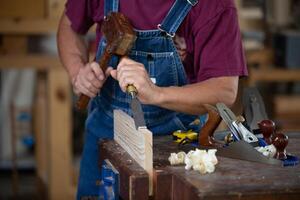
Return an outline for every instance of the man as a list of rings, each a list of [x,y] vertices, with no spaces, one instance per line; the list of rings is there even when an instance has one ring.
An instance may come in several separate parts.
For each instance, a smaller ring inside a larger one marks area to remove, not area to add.
[[[204,104],[214,104],[221,102],[230,105],[234,103],[236,97],[239,77],[247,75],[236,11],[233,0],[202,0],[198,2],[194,0],[154,0],[150,1],[136,0],[119,1],[115,0],[67,0],[66,9],[61,19],[58,32],[58,42],[60,57],[70,77],[75,93],[87,95],[93,99],[89,106],[89,114],[86,124],[86,138],[81,165],[77,198],[88,196],[97,196],[99,189],[98,181],[101,177],[97,164],[97,141],[102,138],[113,139],[113,109],[120,109],[132,115],[129,105],[130,97],[125,91],[128,84],[132,84],[138,89],[138,98],[143,104],[143,109],[147,126],[155,135],[164,134],[169,134],[178,129],[184,130],[195,119],[195,115],[205,114]],[[100,68],[96,62],[89,62],[87,50],[82,37],[94,23],[98,23],[97,32],[97,40],[99,44],[96,59],[100,57],[106,43],[100,32],[100,28],[104,17],[109,11],[119,11],[128,17],[136,31],[138,37],[128,58],[120,59],[114,57],[110,63],[110,67],[104,72]],[[176,32],[176,45],[173,41]]]

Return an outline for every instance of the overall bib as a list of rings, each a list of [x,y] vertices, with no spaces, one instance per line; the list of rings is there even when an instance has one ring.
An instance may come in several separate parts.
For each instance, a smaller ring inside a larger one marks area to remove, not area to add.
[[[176,86],[181,86],[187,84],[187,79],[185,71],[172,39],[175,33],[189,11],[197,2],[197,0],[176,0],[162,23],[158,25],[158,30],[135,30],[137,35],[137,39],[129,55],[130,58],[138,62],[143,63],[152,81],[157,85],[161,87]],[[100,170],[98,167],[98,161],[99,153],[97,144],[100,139],[113,139],[113,109],[120,109],[128,114],[132,116],[132,112],[130,108],[131,96],[121,90],[118,82],[111,77],[108,77],[98,96],[93,99],[89,106],[89,114],[86,123],[86,130],[85,143],[81,162],[79,182],[77,194],[77,199],[88,196],[98,196],[100,191],[99,182],[101,178]],[[170,134],[176,130],[187,130],[189,124],[199,116],[188,115],[150,105],[142,105],[143,110],[147,127],[155,135],[163,135]],[[118,12],[119,0],[105,0],[104,13],[106,15],[111,11]],[[106,45],[106,41],[102,38],[100,42],[96,56],[96,60],[99,59]],[[113,56],[109,65],[116,69],[119,60],[118,56]]]

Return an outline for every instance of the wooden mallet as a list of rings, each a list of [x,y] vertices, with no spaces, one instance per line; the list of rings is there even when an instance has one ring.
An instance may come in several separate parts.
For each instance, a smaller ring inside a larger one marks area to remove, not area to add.
[[[114,12],[110,12],[106,17],[103,22],[101,30],[103,35],[107,41],[107,45],[105,49],[98,62],[104,73],[108,66],[107,66],[112,56],[113,55],[126,56],[131,49],[136,39],[136,34],[128,19],[121,13]],[[76,107],[80,110],[84,110],[86,109],[90,99],[90,97],[82,94],[76,104]]]

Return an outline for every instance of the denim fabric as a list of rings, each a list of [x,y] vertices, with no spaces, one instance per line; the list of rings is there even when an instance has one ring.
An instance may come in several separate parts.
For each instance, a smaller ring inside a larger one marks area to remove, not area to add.
[[[173,36],[174,36],[176,32],[182,21],[193,6],[194,6],[199,2],[196,0],[176,0],[172,7],[168,13],[167,16],[163,21],[163,22],[157,27],[163,31],[165,31],[168,35]]]
[[[113,109],[120,109],[132,116],[132,112],[129,105],[131,100],[130,96],[121,90],[117,81],[109,77],[105,83],[98,96],[93,99],[89,106],[89,114],[86,123],[86,139],[80,168],[79,187],[78,185],[77,200],[84,196],[99,195],[100,187],[95,184],[101,177],[97,162],[99,155],[97,148],[97,141],[104,138],[109,139],[113,139]],[[135,30],[137,35],[137,39],[129,55],[130,58],[138,62],[143,63],[148,72],[149,76],[154,80],[156,85],[163,87],[174,86],[181,86],[187,84],[187,80],[185,71],[172,39],[165,32],[158,30],[146,30],[148,31]],[[154,135],[163,135],[170,134],[174,131],[179,130],[187,130],[188,126],[197,116],[180,114],[173,111],[150,105],[142,105],[143,110],[147,127],[151,130]],[[169,18],[176,26],[182,22],[187,13],[187,10],[183,10],[178,6],[173,6],[171,10],[175,9],[178,16],[174,22],[169,16]],[[112,10],[117,12],[118,6],[118,0],[105,0],[105,14]],[[100,42],[96,57],[96,61],[100,58],[106,45],[106,42],[103,38]],[[116,69],[119,59],[117,56],[113,56],[109,64]],[[174,3],[178,5],[178,1],[182,2],[182,0],[178,0]],[[191,5],[186,1],[184,1],[186,5]],[[174,13],[171,11],[168,13]]]

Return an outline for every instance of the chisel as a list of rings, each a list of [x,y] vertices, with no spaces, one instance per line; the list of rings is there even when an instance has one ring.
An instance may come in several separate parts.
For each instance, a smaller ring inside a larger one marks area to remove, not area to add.
[[[144,114],[142,110],[142,107],[140,102],[137,98],[137,94],[138,92],[134,85],[130,84],[127,87],[127,93],[129,93],[132,98],[130,105],[132,110],[133,116],[133,117],[135,124],[137,130],[141,128],[146,128],[145,120],[144,118]]]

